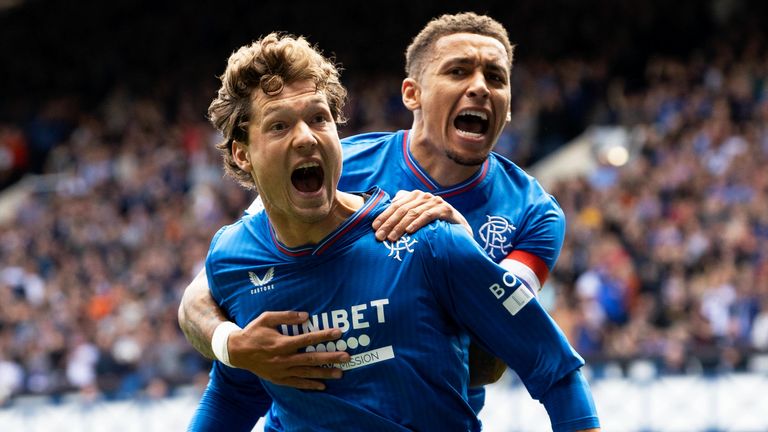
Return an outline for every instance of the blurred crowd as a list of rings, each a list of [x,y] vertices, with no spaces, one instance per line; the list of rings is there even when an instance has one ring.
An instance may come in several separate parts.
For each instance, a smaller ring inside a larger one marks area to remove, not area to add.
[[[85,396],[113,398],[164,395],[178,385],[206,379],[209,363],[192,349],[177,327],[176,312],[183,289],[200,270],[212,234],[221,226],[236,220],[254,197],[225,177],[214,144],[221,138],[204,119],[208,98],[215,94],[208,85],[179,96],[158,92],[152,97],[138,96],[118,85],[95,108],[83,108],[76,98],[53,98],[45,103],[27,127],[0,123],[0,148],[14,155],[3,171],[9,184],[26,172],[41,173],[20,182],[31,193],[7,213],[0,226],[0,401],[14,394],[65,394],[76,390]],[[515,80],[515,119],[506,129],[497,149],[522,163],[538,154],[533,143],[541,139],[554,150],[583,128],[587,116],[569,117],[566,111],[578,112],[573,103],[588,106],[598,99],[590,66],[571,62],[518,68]],[[341,135],[409,127],[412,116],[401,104],[398,76],[350,76],[347,83],[351,96],[347,109],[350,120],[341,130]],[[536,96],[540,91],[547,95],[539,101]]]
[[[627,92],[620,81],[611,82],[605,103],[595,119],[631,128],[637,137],[638,154],[621,169],[604,162],[593,173],[575,180],[561,182],[551,190],[565,209],[569,227],[564,248],[555,272],[559,304],[553,313],[557,317],[580,353],[591,359],[618,359],[623,366],[638,358],[650,359],[656,373],[712,373],[759,368],[752,354],[768,351],[768,149],[768,53],[765,41],[754,37],[737,48],[724,44],[715,46],[709,59],[695,56],[687,60],[658,57],[649,62],[646,71],[647,88],[638,92]]]
[[[115,397],[165,394],[170,386],[188,382],[207,366],[202,358],[192,352],[179,331],[175,317],[182,289],[200,269],[212,234],[219,226],[235,220],[253,197],[229,181],[224,183],[213,143],[217,138],[199,115],[186,117],[182,108],[176,122],[169,123],[157,101],[131,99],[129,95],[116,90],[96,112],[79,113],[66,141],[50,149],[42,175],[31,185],[32,193],[16,207],[10,218],[0,225],[0,400],[12,393],[59,394],[76,389],[94,397]]]
[[[701,373],[747,369],[753,353],[768,351],[768,169],[768,56],[764,39],[752,38],[735,48],[724,42],[689,58],[659,56],[647,63],[641,86],[613,76],[607,57],[520,62],[513,71],[513,120],[506,128],[495,150],[526,168],[579,134],[589,124],[616,124],[638,132],[637,151],[624,167],[603,164],[590,175],[557,183],[550,190],[566,211],[568,229],[562,254],[546,288],[557,297],[550,310],[577,349],[596,370],[607,362],[627,363],[639,358],[652,360],[659,373]],[[61,97],[45,101],[26,125],[0,121],[0,183],[7,187],[28,172],[43,174],[24,184],[32,192],[0,215],[0,404],[17,394],[61,395],[75,391],[88,398],[163,397],[180,385],[205,381],[209,363],[193,350],[177,327],[176,312],[183,289],[200,270],[213,232],[241,215],[254,196],[223,176],[215,143],[220,139],[203,117],[214,91],[208,84],[179,93],[136,93],[117,84],[99,103],[85,106],[75,98]],[[412,119],[399,100],[399,76],[366,74],[345,76],[351,95],[343,136],[366,131],[408,128]]]

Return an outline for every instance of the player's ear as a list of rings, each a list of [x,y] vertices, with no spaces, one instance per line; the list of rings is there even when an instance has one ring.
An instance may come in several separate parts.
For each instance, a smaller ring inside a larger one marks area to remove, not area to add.
[[[248,146],[244,143],[233,139],[232,149],[231,147],[232,156],[235,162],[240,169],[249,173],[251,172],[252,167],[250,159],[250,155],[248,151]]]
[[[421,108],[420,99],[421,93],[420,88],[416,80],[412,78],[405,78],[402,83],[401,90],[401,94],[403,103],[408,110],[413,111],[417,110]]]

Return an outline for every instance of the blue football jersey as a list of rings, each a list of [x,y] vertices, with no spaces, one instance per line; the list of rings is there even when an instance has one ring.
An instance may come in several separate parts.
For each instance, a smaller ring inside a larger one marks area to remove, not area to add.
[[[311,317],[304,325],[282,326],[279,330],[288,336],[334,327],[343,330],[340,340],[306,348],[310,351],[347,350],[353,358],[347,364],[337,365],[346,371],[342,379],[327,381],[325,392],[306,391],[262,382],[273,403],[268,419],[269,430],[443,431],[448,430],[479,430],[481,426],[467,400],[467,335],[513,368],[534,398],[540,398],[554,383],[584,364],[530,290],[511,273],[490,260],[489,254],[460,227],[439,221],[395,242],[377,242],[370,224],[389,203],[386,193],[377,188],[368,190],[365,205],[318,244],[289,249],[277,240],[264,212],[247,216],[215,234],[205,265],[212,295],[234,322],[243,327],[267,310],[307,310]],[[219,366],[217,361],[208,389],[214,391],[240,371]],[[262,412],[264,404],[253,408]]]
[[[465,217],[473,229],[475,239],[493,261],[500,262],[514,251],[525,251],[537,257],[546,267],[543,271],[551,270],[559,255],[565,235],[565,217],[557,201],[541,187],[537,180],[510,161],[495,153],[491,153],[476,174],[458,185],[442,187],[419,165],[409,150],[409,131],[400,131],[392,133],[372,133],[353,136],[343,140],[344,164],[339,186],[340,190],[365,190],[376,185],[392,195],[399,190],[423,190],[442,197]]]
[[[505,266],[530,287],[538,289],[557,259],[563,242],[565,227],[565,218],[556,200],[543,189],[535,179],[511,162],[492,152],[476,174],[460,184],[445,188],[439,186],[414,159],[409,149],[409,130],[392,133],[372,133],[353,136],[342,140],[344,163],[339,189],[348,191],[365,190],[378,185],[391,195],[400,190],[423,190],[441,196],[463,214],[473,229],[475,240],[492,260]],[[205,413],[211,413],[221,405],[221,394],[233,394],[240,392],[252,399],[262,389],[256,376],[246,371],[231,369],[215,361],[210,376],[222,375],[227,378],[215,381],[216,386],[209,386],[200,405]],[[479,412],[484,402],[483,388],[471,388],[469,392],[469,401],[475,412]],[[260,403],[260,409],[241,412],[241,416],[249,415],[251,424],[255,423],[263,413],[265,404]],[[255,215],[262,207],[258,198],[247,212]],[[221,412],[231,419],[231,412],[222,407]],[[225,391],[225,386],[230,386],[233,391]],[[197,418],[204,414],[198,409]],[[513,256],[515,260],[507,260],[507,256]],[[213,414],[210,418],[222,417]]]
[[[410,152],[409,131],[402,130],[394,133],[371,133],[354,136],[343,140],[344,164],[339,190],[363,190],[377,185],[392,195],[399,190],[423,190],[442,197],[465,217],[472,228],[475,239],[491,259],[504,266],[537,292],[555,264],[563,244],[565,232],[565,217],[557,201],[541,187],[537,180],[510,161],[492,152],[476,174],[459,184],[442,188],[419,164]],[[478,414],[484,404],[484,388],[471,388],[470,403]]]

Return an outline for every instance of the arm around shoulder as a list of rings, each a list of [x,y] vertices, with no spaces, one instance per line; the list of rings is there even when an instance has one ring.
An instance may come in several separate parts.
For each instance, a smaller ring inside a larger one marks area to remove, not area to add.
[[[184,291],[178,312],[178,318],[180,327],[188,341],[200,354],[209,359],[216,359],[211,346],[211,341],[215,330],[219,324],[229,321],[211,295],[205,271],[203,268]]]

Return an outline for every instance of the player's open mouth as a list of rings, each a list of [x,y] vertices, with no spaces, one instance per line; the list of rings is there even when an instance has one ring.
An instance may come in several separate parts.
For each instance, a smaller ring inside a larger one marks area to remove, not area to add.
[[[323,186],[324,174],[323,170],[317,162],[308,162],[302,164],[293,171],[291,175],[291,181],[293,185],[298,191],[308,193],[316,192]]]
[[[470,138],[482,138],[488,130],[489,124],[486,113],[478,110],[462,110],[457,116],[454,121],[454,126],[460,134]]]

